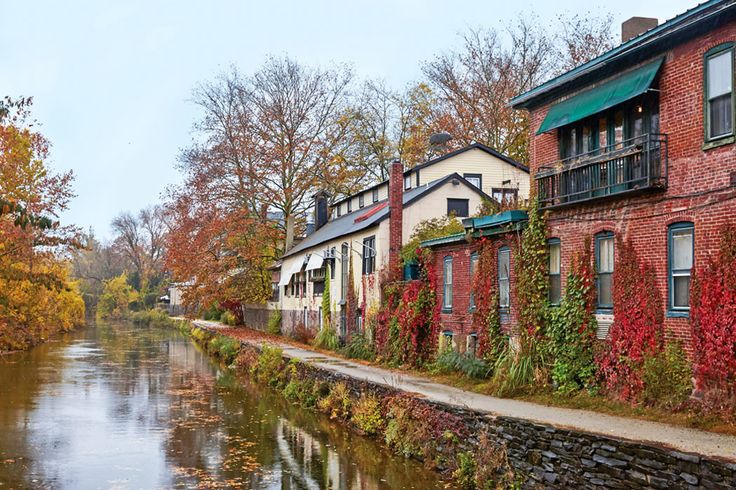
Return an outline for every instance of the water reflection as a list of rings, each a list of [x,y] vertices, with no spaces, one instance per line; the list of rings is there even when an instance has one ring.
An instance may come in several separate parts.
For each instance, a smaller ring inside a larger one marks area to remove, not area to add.
[[[436,475],[423,469],[419,464],[389,455],[373,441],[358,436],[335,425],[325,417],[287,403],[281,396],[251,384],[238,382],[230,372],[215,365],[196,346],[173,330],[145,329],[124,325],[103,325],[75,333],[25,353],[0,358],[0,488],[265,488],[282,489],[317,488],[366,489],[393,488],[441,488]]]

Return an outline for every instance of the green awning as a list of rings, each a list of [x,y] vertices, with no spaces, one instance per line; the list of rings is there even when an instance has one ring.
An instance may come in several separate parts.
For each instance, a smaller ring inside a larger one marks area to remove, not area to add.
[[[574,96],[551,107],[536,134],[540,134],[575,122],[631,99],[647,91],[650,87],[664,59],[660,59],[631,71],[589,90]]]

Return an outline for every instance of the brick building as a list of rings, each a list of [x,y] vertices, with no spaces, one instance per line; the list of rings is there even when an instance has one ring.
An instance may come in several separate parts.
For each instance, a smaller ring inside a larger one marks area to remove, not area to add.
[[[736,39],[736,1],[709,1],[643,33],[629,32],[634,37],[597,58],[512,99],[514,108],[528,110],[531,117],[530,171],[534,189],[548,216],[551,257],[551,302],[559,301],[573,252],[582,249],[586,236],[593,239],[597,272],[599,338],[605,337],[612,319],[612,276],[617,260],[615,236],[633,240],[640,259],[650,262],[656,269],[657,281],[666,310],[665,326],[668,336],[689,341],[689,294],[691,269],[703,264],[717,248],[720,228],[736,219],[736,147],[734,143],[734,55]],[[647,22],[628,23],[628,30],[637,25],[651,27]]]
[[[474,329],[472,323],[475,306],[473,290],[473,280],[478,264],[480,239],[490,240],[493,257],[497,264],[497,277],[493,278],[499,290],[500,318],[502,328],[508,332],[516,320],[516,311],[513,295],[515,282],[514,273],[514,254],[520,239],[520,232],[527,220],[526,211],[512,210],[489,216],[462,220],[466,232],[421,242],[421,246],[431,250],[438,281],[437,288],[437,300],[441,304],[440,317],[443,344],[452,345],[455,350],[475,354],[478,333]]]

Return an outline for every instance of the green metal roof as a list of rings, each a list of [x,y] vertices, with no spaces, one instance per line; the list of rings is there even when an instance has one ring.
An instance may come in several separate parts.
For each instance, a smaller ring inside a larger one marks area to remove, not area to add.
[[[705,19],[720,18],[728,11],[732,16],[736,3],[732,0],[709,0],[681,14],[638,36],[631,39],[608,51],[600,56],[511,99],[508,104],[516,108],[523,108],[535,105],[541,97],[545,96],[549,92],[559,89],[579,78],[590,75],[614,62],[630,56],[651,56],[657,53],[652,53],[653,43],[667,43],[667,38],[689,28]]]
[[[469,232],[474,236],[488,236],[499,233],[504,233],[511,230],[514,227],[509,225],[519,225],[528,220],[527,212],[522,210],[510,210],[492,215],[475,218],[467,218],[462,221],[467,232],[457,233],[420,242],[420,247],[429,247],[462,242],[466,240],[466,233]]]
[[[466,229],[471,228],[475,230],[491,228],[500,226],[515,222],[528,220],[527,212],[522,210],[509,210],[497,214],[475,218],[468,218],[462,221]]]
[[[583,92],[565,100],[551,107],[536,134],[540,134],[580,120],[631,99],[645,92],[649,89],[663,62],[663,57],[655,61],[628,72],[604,83],[590,90]]]
[[[465,232],[461,232],[441,237],[427,240],[420,242],[420,247],[428,247],[446,244],[459,242],[465,240]]]

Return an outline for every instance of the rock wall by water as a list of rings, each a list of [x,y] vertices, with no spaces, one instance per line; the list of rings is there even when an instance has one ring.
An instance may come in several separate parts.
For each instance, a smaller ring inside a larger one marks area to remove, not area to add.
[[[484,432],[490,434],[498,446],[503,446],[510,464],[518,475],[523,475],[525,488],[669,488],[673,489],[712,488],[717,489],[736,488],[736,463],[685,453],[640,442],[623,440],[601,435],[560,428],[511,417],[498,417],[424,399],[436,408],[460,416],[472,436],[462,443],[462,451],[478,451],[479,435]],[[345,382],[356,397],[361,393],[372,393],[378,396],[397,395],[399,391],[386,386],[361,380],[300,362],[298,368],[302,374],[328,383]],[[256,346],[245,344],[244,348],[257,350]]]

